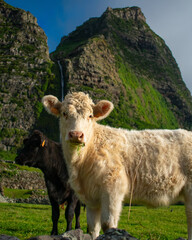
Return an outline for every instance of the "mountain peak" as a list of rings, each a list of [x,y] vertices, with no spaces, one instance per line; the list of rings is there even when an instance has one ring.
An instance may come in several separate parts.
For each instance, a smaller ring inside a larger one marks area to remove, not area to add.
[[[108,7],[105,12],[104,14],[111,14],[115,15],[115,16],[125,20],[129,20],[131,19],[136,21],[141,20],[145,22],[146,22],[146,19],[144,15],[139,7],[133,7],[117,8],[113,9],[110,7]]]
[[[1,20],[0,22],[5,21],[7,22],[5,23],[10,23],[14,18],[14,24],[17,25],[22,25],[24,23],[34,24],[37,25],[37,20],[28,10],[27,12],[21,9],[13,7],[5,2],[6,1],[0,0],[0,12]]]

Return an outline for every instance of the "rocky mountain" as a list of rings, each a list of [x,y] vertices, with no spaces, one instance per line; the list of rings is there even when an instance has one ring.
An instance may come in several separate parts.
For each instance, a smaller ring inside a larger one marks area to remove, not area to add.
[[[43,30],[38,26],[36,18],[30,13],[20,9],[12,7],[2,0],[0,0],[0,114],[0,141],[1,139],[0,149],[7,150],[12,149],[20,145],[24,136],[26,136],[36,126],[42,111],[41,98],[48,89],[51,91],[57,87],[57,83],[54,80],[54,74],[52,73],[53,65],[49,57],[49,52],[47,44],[47,38]]]
[[[91,18],[67,36],[63,37],[55,52],[51,53],[51,58],[55,61],[60,60],[63,68],[65,83],[65,92],[79,90],[87,92],[96,100],[104,98],[112,101],[115,105],[115,109],[106,122],[114,126],[139,129],[148,128],[176,128],[180,127],[190,129],[192,125],[192,98],[190,93],[182,79],[180,71],[174,58],[170,50],[166,45],[163,39],[154,33],[147,24],[145,17],[140,8],[134,7],[120,9],[113,9],[109,8],[98,18]]]
[[[91,18],[67,36],[63,37],[56,50],[52,53],[50,60],[47,43],[47,38],[43,30],[38,26],[36,18],[30,13],[20,9],[12,7],[2,0],[0,0],[0,114],[0,150],[14,150],[20,146],[23,138],[36,128],[43,131],[50,138],[59,141],[58,121],[45,112],[40,102],[43,95],[52,94],[61,99],[61,92],[60,75],[62,70],[64,81],[64,95],[69,91],[81,91],[88,92],[95,102],[101,99],[109,99],[115,104],[115,109],[103,123],[118,127],[139,129],[148,128],[181,128],[192,129],[192,98],[190,93],[182,79],[180,71],[172,54],[162,38],[155,34],[146,23],[146,19],[140,8],[136,7],[117,9],[108,8],[101,17]]]

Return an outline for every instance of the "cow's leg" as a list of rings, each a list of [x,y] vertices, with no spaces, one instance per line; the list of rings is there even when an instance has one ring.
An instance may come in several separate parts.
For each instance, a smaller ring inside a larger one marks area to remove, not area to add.
[[[80,216],[81,204],[79,200],[77,199],[76,207],[75,210],[76,222],[75,229],[79,229],[80,227]]]
[[[100,228],[101,230],[100,219],[100,209],[95,209],[87,207],[86,206],[87,210],[87,218],[88,230],[89,234],[91,234],[93,239],[94,239],[99,236]]]
[[[68,201],[65,213],[65,217],[67,222],[67,226],[66,231],[68,231],[72,230],[72,222],[74,215],[74,211],[76,204],[77,203],[75,203],[71,200],[72,201]]]
[[[112,192],[107,194],[108,193],[103,194],[102,198],[101,215],[101,226],[103,231],[105,232],[110,228],[117,228],[118,224],[119,217],[121,212],[122,208],[123,195],[119,195]]]
[[[52,208],[52,219],[53,227],[51,233],[51,235],[58,235],[58,222],[60,214],[59,205],[54,199],[50,198],[50,200]]]
[[[185,190],[185,203],[186,215],[187,219],[188,235],[188,240],[192,240],[192,183],[189,188],[189,185]]]

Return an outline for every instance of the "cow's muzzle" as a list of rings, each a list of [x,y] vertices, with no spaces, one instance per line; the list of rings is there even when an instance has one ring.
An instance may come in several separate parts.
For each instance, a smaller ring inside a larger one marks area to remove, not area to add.
[[[69,139],[70,142],[75,143],[80,143],[78,144],[84,143],[84,136],[83,132],[79,131],[70,131],[68,135]]]

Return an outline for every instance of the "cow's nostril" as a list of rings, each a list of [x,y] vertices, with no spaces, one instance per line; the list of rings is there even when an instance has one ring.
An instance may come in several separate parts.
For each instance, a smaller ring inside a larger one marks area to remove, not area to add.
[[[69,138],[73,138],[73,132],[69,132]]]
[[[83,132],[79,131],[70,131],[68,135],[69,135],[69,139],[72,141],[82,142],[84,137],[84,136]]]
[[[79,138],[82,139],[84,135],[83,133],[80,133]]]

